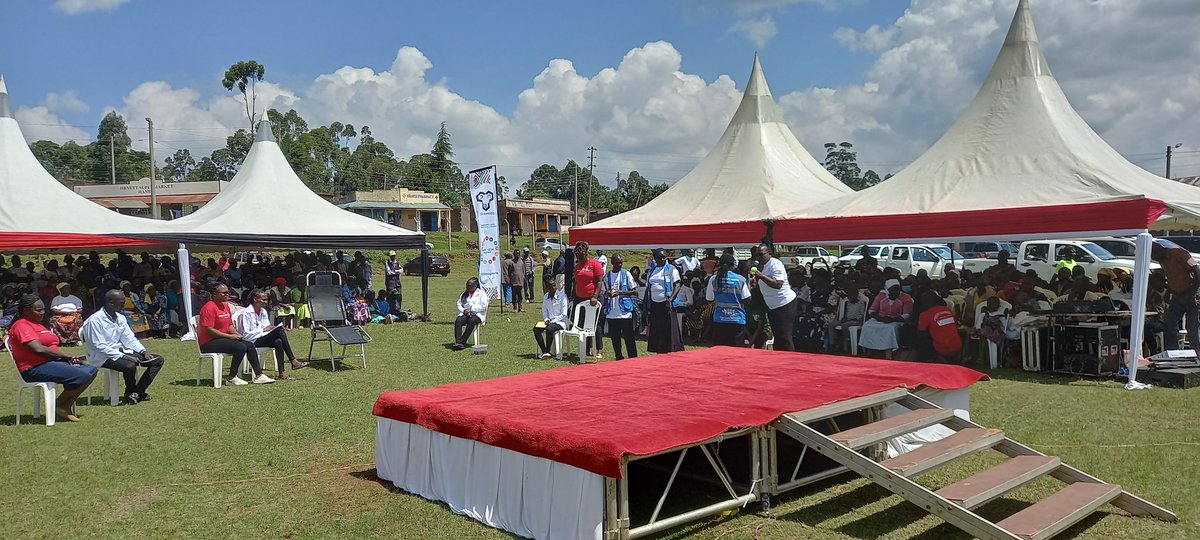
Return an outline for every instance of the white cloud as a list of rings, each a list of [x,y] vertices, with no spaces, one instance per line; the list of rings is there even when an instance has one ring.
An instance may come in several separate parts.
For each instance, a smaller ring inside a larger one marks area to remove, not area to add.
[[[56,10],[70,15],[94,11],[107,11],[115,9],[129,2],[129,0],[56,0],[53,6]]]
[[[743,19],[736,22],[730,27],[730,32],[735,32],[744,34],[746,38],[760,48],[765,47],[768,41],[776,35],[777,31],[776,25],[771,15],[766,15],[761,17],[748,19]]]
[[[834,36],[837,41],[852,50],[864,50],[874,52],[880,52],[887,49],[892,43],[897,32],[896,28],[883,29],[876,25],[871,25],[865,32],[859,32],[850,28],[839,28],[834,32]]]
[[[77,127],[69,125],[59,116],[44,105],[30,107],[21,107],[14,111],[14,117],[18,122],[26,141],[30,143],[42,140],[49,140],[60,144],[73,140],[79,144],[87,144],[91,139],[91,133]]]
[[[89,106],[80,99],[72,89],[62,93],[52,93],[48,94],[45,101],[45,105],[48,109],[59,112],[85,112],[89,110]]]

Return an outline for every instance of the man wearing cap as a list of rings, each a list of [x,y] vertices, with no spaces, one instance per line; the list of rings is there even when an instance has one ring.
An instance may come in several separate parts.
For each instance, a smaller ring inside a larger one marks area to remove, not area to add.
[[[879,292],[869,307],[867,318],[862,327],[858,345],[865,349],[883,351],[886,357],[890,357],[892,352],[899,348],[898,339],[900,329],[911,316],[913,309],[913,298],[902,291],[900,281],[896,279],[888,279],[885,283],[885,289]]]
[[[403,267],[402,263],[397,257],[397,252],[393,250],[388,252],[389,257],[385,264],[385,286],[388,291],[397,290],[401,288],[400,276],[402,275]]]
[[[525,271],[525,277],[524,290],[526,302],[531,303],[533,302],[534,293],[533,289],[534,281],[535,262],[531,254],[529,247],[524,247],[521,260],[520,262],[524,265]]]
[[[541,253],[542,280],[543,284],[547,279],[553,279],[553,273],[552,268],[553,262],[550,258],[548,251],[544,250]]]
[[[161,356],[150,354],[135,336],[128,324],[123,312],[125,295],[122,291],[114,289],[105,293],[103,308],[97,311],[85,321],[81,331],[89,364],[98,368],[111,369],[122,373],[125,383],[125,403],[131,405],[150,400],[150,394],[146,391],[165,362]],[[137,377],[137,367],[147,368],[139,381]]]

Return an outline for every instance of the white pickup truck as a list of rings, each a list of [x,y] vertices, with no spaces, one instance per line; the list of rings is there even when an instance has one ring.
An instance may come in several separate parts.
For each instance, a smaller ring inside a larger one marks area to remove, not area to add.
[[[862,258],[864,253],[874,257],[881,268],[897,268],[902,276],[912,275],[924,269],[932,280],[944,277],[946,264],[953,262],[957,265],[966,259],[962,254],[955,252],[945,245],[873,245],[871,246],[858,246],[838,259],[837,265],[852,267]]]
[[[1016,256],[1010,262],[1023,272],[1033,268],[1042,279],[1049,281],[1054,276],[1057,263],[1070,251],[1074,253],[1074,259],[1078,265],[1084,268],[1086,275],[1095,280],[1100,268],[1120,268],[1132,273],[1134,266],[1134,261],[1126,259],[1119,259],[1092,241],[1074,240],[1023,241]],[[968,259],[962,262],[962,267],[973,272],[981,272],[996,264],[997,259]],[[1158,264],[1152,263],[1151,268],[1158,268]]]

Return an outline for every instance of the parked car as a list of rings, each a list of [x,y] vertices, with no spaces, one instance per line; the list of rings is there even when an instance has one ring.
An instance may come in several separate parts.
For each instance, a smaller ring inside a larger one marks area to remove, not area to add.
[[[430,255],[429,258],[428,270],[430,275],[439,274],[444,277],[450,273],[450,262],[446,257],[438,255]],[[422,257],[419,256],[412,259],[403,266],[403,273],[406,275],[422,275]]]
[[[1130,237],[1103,237],[1086,239],[1100,246],[1111,253],[1116,257],[1120,259],[1134,260],[1136,253],[1136,242],[1134,238]],[[1154,242],[1166,249],[1180,248],[1188,249],[1170,240],[1163,238],[1154,238]],[[1191,256],[1196,257],[1200,254],[1193,252]]]
[[[838,259],[838,265],[853,267],[862,257],[864,252],[875,258],[881,268],[897,268],[903,276],[914,274],[923,269],[934,279],[943,278],[946,264],[953,262],[959,265],[966,257],[944,245],[891,245],[859,246]]]
[[[779,254],[779,258],[783,263],[786,269],[790,269],[803,266],[808,270],[812,270],[814,266],[821,267],[830,268],[838,262],[838,258],[822,247],[816,246],[802,246]]]
[[[1055,275],[1055,267],[1069,248],[1074,251],[1077,266],[1083,267],[1087,276],[1095,280],[1100,268],[1118,268],[1131,272],[1134,268],[1134,261],[1118,258],[1094,242],[1081,240],[1035,240],[1021,243],[1017,256],[1012,261],[1022,272],[1033,268],[1042,279],[1049,281]],[[976,272],[981,272],[996,264],[996,259],[979,259],[963,260],[963,268]],[[1157,263],[1152,263],[1150,269],[1160,268]]]
[[[552,253],[556,253],[562,250],[564,245],[558,238],[543,238],[535,241],[535,246],[539,251],[544,250]]]
[[[1006,242],[961,242],[952,245],[955,250],[970,258],[986,258],[993,259],[998,257],[998,253],[1003,250],[1008,251],[1009,255],[1015,257],[1018,251],[1018,246],[1012,243]]]
[[[270,258],[271,254],[267,252],[255,251],[251,251],[247,252],[236,252],[231,256],[241,264],[256,264],[262,261]]]
[[[1200,253],[1200,236],[1183,236],[1170,235],[1161,237],[1160,239],[1170,241],[1193,253]]]

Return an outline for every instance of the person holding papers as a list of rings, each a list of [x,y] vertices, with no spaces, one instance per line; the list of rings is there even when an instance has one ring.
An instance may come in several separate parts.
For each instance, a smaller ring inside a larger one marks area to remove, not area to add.
[[[82,324],[81,335],[84,340],[87,360],[93,367],[109,369],[122,373],[125,384],[124,403],[129,406],[148,401],[152,398],[147,390],[163,366],[164,360],[161,356],[148,353],[145,346],[134,335],[123,314],[125,295],[121,290],[113,289],[105,294],[103,307],[94,313]],[[145,368],[143,375],[138,380],[137,367]]]
[[[272,325],[270,312],[266,309],[269,302],[268,294],[259,288],[251,292],[251,305],[239,312],[235,323],[242,336],[242,340],[249,344],[248,351],[258,348],[273,348],[278,364],[278,380],[295,380],[285,372],[288,361],[294,370],[305,368],[310,363],[298,360],[291,349],[283,323]]]
[[[542,311],[543,319],[534,326],[534,334],[543,359],[551,357],[550,347],[554,340],[554,336],[568,326],[568,317],[569,301],[564,293],[557,289],[556,281],[552,277],[544,280],[545,295],[542,304]]]

